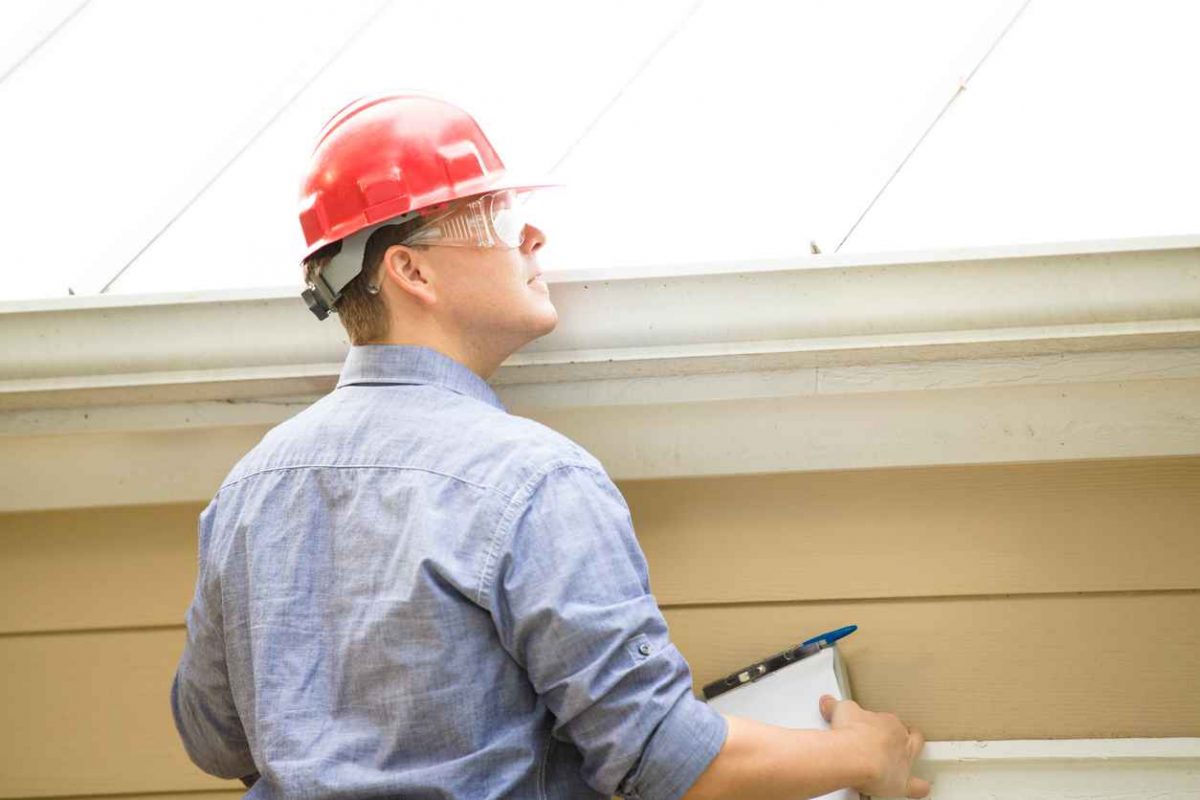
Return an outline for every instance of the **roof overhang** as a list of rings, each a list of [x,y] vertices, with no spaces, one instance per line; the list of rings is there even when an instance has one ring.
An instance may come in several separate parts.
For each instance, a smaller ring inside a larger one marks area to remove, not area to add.
[[[894,254],[820,255],[784,260],[546,274],[560,326],[508,359],[491,381],[510,411],[555,427],[594,452],[617,479],[800,470],[1200,454],[1200,235]],[[143,296],[98,296],[0,304],[0,434],[10,455],[0,470],[0,510],[207,499],[228,467],[264,432],[333,387],[348,344],[337,321],[315,322],[294,288]]]

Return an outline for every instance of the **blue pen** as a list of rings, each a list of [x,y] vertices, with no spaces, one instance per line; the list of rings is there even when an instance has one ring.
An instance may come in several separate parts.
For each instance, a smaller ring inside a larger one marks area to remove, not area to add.
[[[856,631],[858,626],[856,625],[849,625],[811,638],[803,642],[802,645],[806,645],[816,643],[822,647],[830,645]]]

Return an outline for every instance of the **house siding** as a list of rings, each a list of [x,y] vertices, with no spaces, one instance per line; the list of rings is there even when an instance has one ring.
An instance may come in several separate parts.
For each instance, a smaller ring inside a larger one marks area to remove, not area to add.
[[[1099,738],[1200,736],[1200,505],[1200,457],[1174,457],[861,470],[619,481],[650,566],[651,583],[677,644],[692,665],[696,686],[821,630],[855,622],[861,630],[843,643],[855,696],[867,707],[894,711],[933,740]],[[236,785],[204,775],[189,763],[175,734],[167,701],[170,681],[184,642],[183,619],[195,578],[197,502],[0,514],[0,702],[8,724],[0,728],[0,797],[138,797],[213,800],[236,796]]]

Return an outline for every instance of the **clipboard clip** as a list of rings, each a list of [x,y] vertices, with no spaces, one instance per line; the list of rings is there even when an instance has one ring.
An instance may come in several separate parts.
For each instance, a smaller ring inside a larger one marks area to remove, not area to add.
[[[765,664],[760,663],[733,675],[727,676],[724,680],[725,685],[731,688],[740,685],[756,680],[767,672],[767,668]]]
[[[765,660],[748,666],[703,687],[703,694],[706,700],[710,699],[738,687],[755,681],[774,670],[819,651],[821,647],[817,644],[797,646],[776,654]]]
[[[702,690],[705,700],[709,700],[719,695],[743,685],[753,682],[765,675],[789,664],[808,657],[834,645],[838,640],[857,630],[857,625],[850,625],[809,639],[797,645],[775,654],[765,660],[752,664],[718,680],[704,686]]]

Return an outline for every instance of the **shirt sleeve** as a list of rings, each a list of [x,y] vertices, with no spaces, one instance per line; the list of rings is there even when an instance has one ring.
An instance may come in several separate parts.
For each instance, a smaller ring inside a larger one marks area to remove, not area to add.
[[[670,640],[667,624],[649,588],[647,564],[634,534],[630,512],[620,492],[602,469],[586,464],[558,464],[542,472],[512,498],[496,532],[480,586],[504,647],[526,669],[533,687],[556,718],[551,735],[574,744],[582,755],[583,779],[599,792],[644,800],[678,800],[696,780],[723,746],[728,726],[723,716],[693,695],[690,666]]]
[[[197,582],[192,602],[186,614],[187,639],[171,688],[170,699],[175,725],[190,759],[203,771],[222,778],[240,778],[257,774],[244,730],[233,699],[226,666],[219,585],[205,565],[204,550],[213,521],[215,504],[210,504],[201,515],[199,530],[200,554]]]

